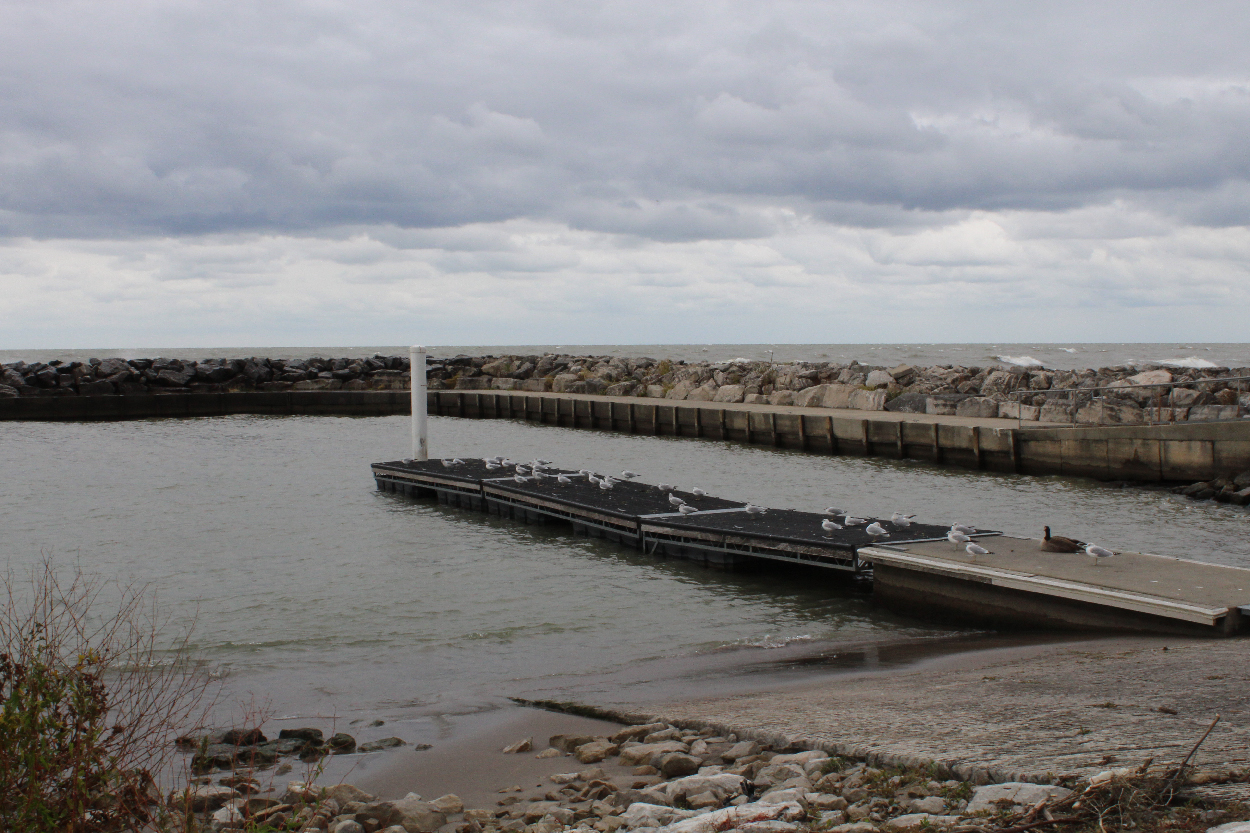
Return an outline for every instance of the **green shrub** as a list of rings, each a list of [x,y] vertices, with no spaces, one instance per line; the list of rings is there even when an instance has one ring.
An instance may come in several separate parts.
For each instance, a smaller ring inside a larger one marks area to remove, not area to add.
[[[12,833],[98,833],[139,829],[160,814],[160,791],[151,773],[160,771],[174,751],[173,738],[181,729],[199,720],[204,712],[207,679],[184,660],[189,631],[170,645],[160,643],[167,620],[160,617],[145,587],[117,587],[116,610],[101,615],[103,591],[115,589],[78,571],[63,578],[47,561],[24,583],[7,574],[8,602],[0,607],[0,787],[0,829]]]

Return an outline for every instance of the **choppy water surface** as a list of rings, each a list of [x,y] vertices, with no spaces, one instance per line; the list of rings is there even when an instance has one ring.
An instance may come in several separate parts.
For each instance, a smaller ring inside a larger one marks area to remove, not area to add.
[[[282,712],[435,712],[477,708],[505,695],[612,695],[686,674],[680,685],[695,685],[749,659],[785,653],[765,646],[952,634],[873,609],[870,598],[822,575],[717,572],[570,535],[568,529],[533,527],[375,491],[368,463],[403,456],[408,437],[406,418],[241,417],[92,424],[0,423],[0,462],[6,498],[0,503],[3,561],[20,571],[46,554],[106,576],[149,582],[181,618],[198,611],[196,649],[227,673],[232,697],[255,691]],[[435,453],[545,457],[566,465],[610,471],[632,468],[652,482],[664,480],[762,504],[816,510],[835,502],[861,514],[906,510],[935,522],[961,521],[1036,536],[1042,525],[1106,545],[1250,567],[1250,515],[1241,509],[1075,480],[972,473],[888,460],[817,456],[697,440],[628,436],[498,421],[430,419]]]
[[[1082,343],[1056,344],[1031,342],[990,344],[679,344],[612,345],[428,345],[431,356],[565,353],[579,355],[667,358],[675,360],[722,362],[736,360],[790,362],[799,361],[848,363],[854,359],[865,365],[895,366],[903,362],[920,366],[943,365],[980,366],[1015,365],[1067,369],[1160,363],[1176,367],[1216,367],[1245,368],[1250,366],[1250,343]],[[70,360],[86,361],[90,357],[152,358],[158,355],[192,361],[211,357],[238,358],[261,356],[273,358],[360,357],[407,354],[407,346],[358,346],[302,347],[105,348],[61,350],[0,350],[0,362]]]

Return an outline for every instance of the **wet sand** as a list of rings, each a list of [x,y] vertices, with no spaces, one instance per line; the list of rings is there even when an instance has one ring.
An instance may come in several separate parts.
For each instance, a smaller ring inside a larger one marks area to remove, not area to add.
[[[766,735],[782,735],[844,754],[913,763],[941,762],[962,773],[981,771],[981,777],[1047,779],[1061,775],[1087,775],[1113,767],[1138,765],[1148,758],[1180,761],[1218,713],[1222,719],[1194,759],[1200,768],[1245,767],[1250,760],[1250,641],[1120,637],[1061,644],[1018,646],[933,658],[906,667],[835,675],[813,684],[725,697],[693,697],[657,704],[654,711],[667,719],[700,722]]]

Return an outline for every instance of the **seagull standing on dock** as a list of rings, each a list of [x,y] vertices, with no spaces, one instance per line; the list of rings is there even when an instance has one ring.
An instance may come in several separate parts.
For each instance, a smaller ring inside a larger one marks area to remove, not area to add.
[[[668,502],[672,505],[676,507],[683,505],[685,505],[685,501],[673,494],[668,494]]]
[[[690,492],[696,497],[703,497],[707,496],[707,492],[699,487],[691,487]]]
[[[968,535],[956,531],[952,529],[947,536],[947,540],[957,547],[968,544],[971,540]]]
[[[844,516],[847,514],[845,510],[830,506],[824,510],[823,514],[831,516]]]
[[[974,543],[969,542],[965,548],[965,551],[971,556],[973,561],[975,562],[977,556],[980,555],[989,554],[988,550]]]
[[[525,477],[519,474],[515,474],[513,480],[518,483],[523,483],[528,482],[528,478]]]
[[[611,490],[613,487],[613,482],[609,479],[605,477],[605,478],[599,481],[598,483],[600,490]]]
[[[830,536],[828,534],[844,528],[842,526],[827,518],[824,518],[821,523],[822,528],[826,534],[825,538]]]
[[[891,523],[899,527],[904,528],[909,527],[915,516],[913,515],[906,515],[900,512],[894,512],[890,519]]]
[[[1098,565],[1100,559],[1112,557],[1116,554],[1112,551],[1094,544],[1088,544],[1085,548],[1085,552],[1092,557],[1094,566]]]
[[[557,476],[557,482],[562,485],[569,485],[573,482],[570,478],[562,474]]]
[[[977,532],[976,528],[956,523],[957,524],[952,524],[951,529],[952,532],[960,533],[966,535],[970,535]]]
[[[671,492],[677,488],[673,485],[665,483],[659,483],[656,487],[658,490],[666,492]]]
[[[636,473],[629,470],[623,470],[620,475],[622,479],[630,480],[639,477],[640,475]]]
[[[849,526],[855,526],[868,523],[868,519],[846,515],[843,520],[843,524]]]
[[[744,510],[749,514],[754,515],[760,515],[766,512],[766,508],[751,503],[749,503],[744,506]]]
[[[865,532],[874,538],[879,537],[887,536],[891,533],[877,522],[874,522],[865,528]]]
[[[695,513],[700,510],[686,504],[683,504],[677,507],[678,511],[683,515],[687,515]]]

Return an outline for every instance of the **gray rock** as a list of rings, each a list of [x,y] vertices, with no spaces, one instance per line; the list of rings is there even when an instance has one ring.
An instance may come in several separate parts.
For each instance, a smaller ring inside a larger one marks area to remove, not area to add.
[[[573,751],[578,761],[584,764],[597,763],[619,751],[619,746],[605,740],[596,740],[580,745]]]
[[[981,812],[997,812],[1004,809],[1013,811],[1029,807],[1046,798],[1061,800],[1072,794],[1071,790],[1059,786],[1034,784],[1025,782],[1009,782],[978,787],[975,791],[965,811],[970,814]]]
[[[719,388],[714,397],[714,402],[735,403],[742,402],[745,394],[745,387],[742,385],[724,385]]]
[[[713,401],[718,390],[714,382],[709,382],[694,389],[689,392],[686,397],[687,401]]]
[[[406,742],[397,737],[389,737],[361,744],[356,751],[363,753],[368,753],[406,745]]]
[[[956,404],[955,415],[962,417],[993,418],[998,416],[998,403],[991,399],[979,397],[971,397]]]
[[[16,398],[20,395],[17,387],[12,386],[5,384],[0,384],[0,398]]]
[[[520,389],[530,392],[547,392],[552,390],[552,381],[545,377],[537,377],[524,380]]]
[[[1250,833],[1250,820],[1246,821],[1232,822],[1209,828],[1205,833]]]
[[[890,372],[882,370],[874,370],[868,374],[864,384],[871,388],[884,387],[895,381],[895,378]]]
[[[779,390],[767,395],[769,404],[780,406],[789,406],[794,404],[794,393],[789,390]]]
[[[365,833],[365,828],[358,822],[353,819],[347,819],[334,823],[329,829],[329,833]]]
[[[695,774],[700,769],[701,761],[695,757],[682,753],[672,753],[662,757],[659,764],[659,769],[665,778],[678,778]]]
[[[946,811],[946,803],[940,796],[929,796],[916,799],[911,802],[910,809],[912,813],[917,813],[935,815],[940,815]]]
[[[762,747],[756,741],[739,741],[721,754],[722,759],[728,762],[732,762],[742,758],[757,755],[762,751]]]
[[[743,402],[747,404],[768,404],[768,400],[766,396],[757,393],[755,394],[746,394],[743,399]]]
[[[928,396],[918,392],[906,392],[885,403],[884,409],[888,411],[920,414],[926,413]]]

